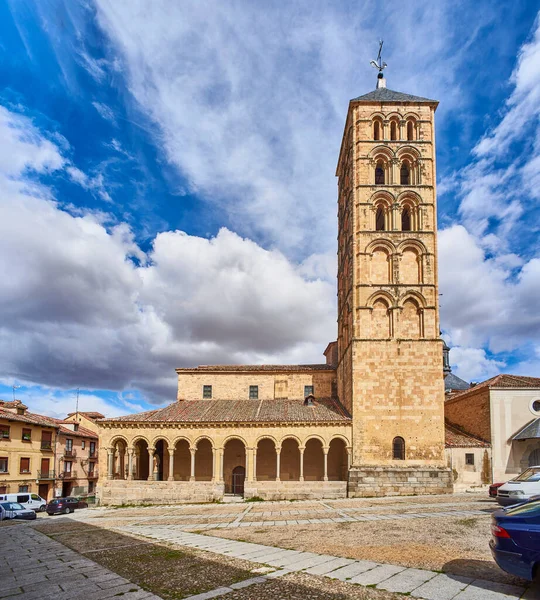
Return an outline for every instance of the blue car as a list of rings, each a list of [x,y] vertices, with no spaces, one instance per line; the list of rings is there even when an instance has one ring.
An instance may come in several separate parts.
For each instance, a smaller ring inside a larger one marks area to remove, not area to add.
[[[494,559],[500,568],[516,576],[532,581],[540,581],[540,500],[536,500],[512,506],[502,510],[498,510],[493,513],[491,526],[492,536],[490,543],[490,548]]]

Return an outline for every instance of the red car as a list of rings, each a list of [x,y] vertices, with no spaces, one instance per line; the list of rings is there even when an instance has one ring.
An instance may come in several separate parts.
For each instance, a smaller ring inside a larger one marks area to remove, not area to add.
[[[493,498],[496,498],[497,496],[497,491],[499,487],[500,487],[505,484],[503,483],[494,483],[489,486],[489,496]]]

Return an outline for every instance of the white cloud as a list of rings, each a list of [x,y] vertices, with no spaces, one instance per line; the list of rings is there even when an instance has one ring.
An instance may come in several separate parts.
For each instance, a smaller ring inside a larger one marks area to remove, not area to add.
[[[110,123],[116,124],[116,119],[114,111],[106,104],[100,102],[94,101],[92,104],[101,117],[106,120],[112,122]]]
[[[450,357],[450,361],[453,367],[455,367],[454,372],[460,377],[466,381],[471,382],[479,382],[498,374],[505,366],[504,362],[491,359],[488,358],[484,349],[455,346],[451,348]]]
[[[301,270],[276,250],[268,251],[224,228],[212,240],[173,231],[158,234],[148,255],[135,243],[131,229],[123,223],[107,228],[102,217],[89,213],[71,214],[58,208],[47,188],[29,188],[24,178],[0,176],[0,184],[5,192],[0,197],[0,271],[3,283],[0,289],[0,310],[4,318],[0,331],[0,358],[5,376],[52,387],[108,388],[115,390],[138,388],[155,402],[174,398],[175,366],[235,362],[320,361],[325,344],[335,337],[335,286],[313,276],[306,280]],[[25,169],[42,168],[43,157],[31,153],[22,163]],[[88,186],[88,177],[71,165],[65,166],[71,177]],[[23,150],[14,142],[12,150],[16,154]],[[20,145],[28,143],[22,130]],[[39,148],[45,141],[36,137],[35,143]],[[36,134],[30,121],[24,124]],[[63,165],[61,156],[55,164]]]

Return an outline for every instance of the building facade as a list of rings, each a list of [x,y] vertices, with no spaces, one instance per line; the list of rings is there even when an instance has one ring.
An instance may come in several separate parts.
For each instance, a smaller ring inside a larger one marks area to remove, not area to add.
[[[540,378],[501,374],[462,392],[452,395],[445,403],[445,413],[449,421],[459,426],[473,435],[490,443],[492,449],[491,482],[505,482],[519,474],[529,466],[540,465]]]
[[[124,417],[100,420],[102,446],[108,453],[100,455],[101,480],[99,492],[102,503],[200,501],[220,498],[229,493],[272,499],[451,492],[453,480],[445,459],[443,343],[439,336],[436,219],[434,101],[389,90],[381,76],[375,91],[350,101],[338,165],[338,339],[327,346],[325,365],[205,366],[178,370],[178,400],[166,408]]]
[[[50,422],[47,418],[28,412],[27,407],[19,400],[13,401],[0,401],[0,494],[10,493],[25,492],[37,494],[46,500],[50,500],[54,497],[55,471],[55,455],[58,430],[57,425]]]

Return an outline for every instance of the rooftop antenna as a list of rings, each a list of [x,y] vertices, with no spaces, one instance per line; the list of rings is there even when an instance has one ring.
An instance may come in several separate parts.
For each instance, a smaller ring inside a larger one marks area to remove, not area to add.
[[[16,389],[20,389],[21,386],[15,384],[12,386],[13,400],[14,402],[15,400],[15,391]]]
[[[382,49],[384,42],[381,38],[379,41],[379,50],[378,55],[376,60],[371,60],[370,63],[371,66],[378,69],[377,84],[377,89],[379,88],[386,87],[386,81],[383,75],[383,70],[387,67],[387,63],[382,60]]]
[[[77,422],[79,418],[78,410],[79,402],[79,396],[80,388],[77,388],[76,401],[76,418]]]

